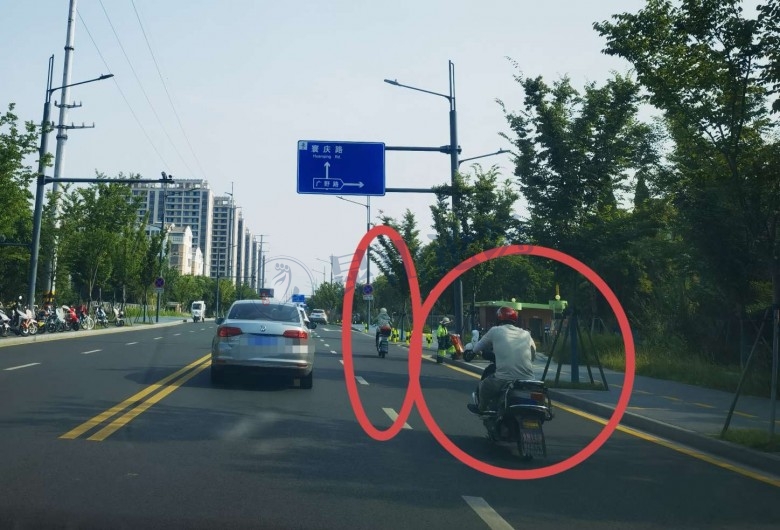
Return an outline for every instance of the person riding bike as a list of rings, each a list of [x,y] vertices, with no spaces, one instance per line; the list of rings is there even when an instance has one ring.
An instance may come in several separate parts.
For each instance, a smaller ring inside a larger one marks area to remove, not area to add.
[[[483,413],[491,408],[505,385],[515,380],[536,380],[533,369],[533,363],[536,357],[536,349],[534,341],[529,332],[517,326],[518,314],[513,308],[504,306],[497,310],[497,325],[491,328],[473,347],[475,353],[492,350],[495,359],[496,371],[480,382],[479,389],[479,410],[473,410],[473,405],[469,404],[469,409],[473,412]]]
[[[379,313],[377,317],[377,324],[376,328],[375,343],[378,350],[379,347],[380,329],[384,326],[392,326],[392,320],[390,316],[387,311],[387,309],[383,307],[384,308],[380,308]]]

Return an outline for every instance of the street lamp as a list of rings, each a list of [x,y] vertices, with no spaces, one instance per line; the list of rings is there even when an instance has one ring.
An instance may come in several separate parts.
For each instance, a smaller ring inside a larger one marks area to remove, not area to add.
[[[332,285],[333,281],[333,269],[332,260],[333,256],[330,257],[332,258],[328,261],[318,258],[315,257],[315,259],[324,263],[328,263],[330,266],[330,282]],[[324,283],[324,278],[323,281]]]
[[[163,187],[162,200],[162,209],[160,235],[161,236],[160,247],[160,276],[161,278],[163,273],[164,253],[164,238],[167,195],[168,197],[167,189],[168,183],[174,179],[173,175],[168,175],[164,170],[161,173]],[[158,292],[156,294],[156,315],[155,322],[159,324],[159,317],[161,297],[162,293]]]
[[[38,264],[43,200],[45,193],[45,159],[48,149],[48,133],[47,126],[49,125],[51,97],[54,92],[62,89],[111,78],[114,74],[104,74],[96,78],[52,88],[54,55],[49,60],[47,84],[41,129],[41,135],[36,192],[34,209],[33,232],[31,247],[30,272],[28,286],[28,306],[34,309],[34,302]]]
[[[338,199],[365,207],[367,211],[366,226],[366,231],[369,232],[371,227],[370,218],[370,196],[366,197],[368,203],[365,204],[345,198],[341,196],[337,196]],[[370,244],[366,252],[367,272],[367,277],[366,284],[370,285],[371,282],[370,277]],[[371,316],[370,317],[371,299],[366,299],[367,309],[366,323],[370,326],[370,322]]]
[[[399,83],[397,80],[384,79],[384,82],[392,85],[410,89],[442,97],[448,100],[449,106],[450,144],[449,152],[451,160],[451,166],[452,206],[453,214],[457,216],[460,201],[457,191],[455,187],[459,164],[458,155],[457,126],[456,101],[455,94],[454,71],[454,63],[449,60],[449,93],[445,94],[431,91]],[[457,333],[463,333],[463,303],[462,280],[459,276],[454,283],[454,310],[456,329]],[[456,230],[460,227],[456,224]]]
[[[493,153],[486,154],[478,156],[463,159],[459,160],[458,165],[462,164],[464,162],[492,156],[494,156],[510,152],[510,150],[503,149],[499,149],[499,150]]]

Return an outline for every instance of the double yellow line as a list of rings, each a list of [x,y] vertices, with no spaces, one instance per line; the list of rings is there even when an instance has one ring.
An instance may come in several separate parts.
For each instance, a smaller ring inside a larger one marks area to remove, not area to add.
[[[117,405],[105,411],[59,437],[61,439],[75,439],[113,417],[131,406],[137,405],[86,439],[93,441],[102,441],[121,428],[199,373],[210,366],[210,353],[128,398]],[[155,394],[147,399],[144,399],[151,394]]]

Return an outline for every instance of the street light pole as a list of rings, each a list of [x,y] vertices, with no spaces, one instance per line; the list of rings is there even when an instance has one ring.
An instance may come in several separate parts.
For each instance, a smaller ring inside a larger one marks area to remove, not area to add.
[[[347,199],[341,196],[337,196],[338,199],[342,200],[365,207],[367,211],[366,224],[366,231],[369,232],[371,227],[370,220],[370,196],[367,196],[367,203],[365,204]],[[370,269],[370,244],[366,252],[367,270],[367,280],[366,282],[369,286],[371,282]],[[367,315],[366,320],[368,325],[370,326],[370,321],[371,317],[370,313],[371,307],[371,300],[367,299]]]
[[[331,255],[331,260],[329,261],[324,260],[320,258],[314,258],[317,260],[330,265],[330,282],[332,285],[333,281],[333,270],[332,261],[332,257]],[[325,281],[325,275],[323,278],[323,284]]]
[[[28,283],[28,305],[33,311],[35,300],[35,294],[38,266],[43,204],[46,180],[45,175],[45,159],[48,149],[48,130],[50,115],[51,96],[55,91],[74,86],[80,85],[111,78],[114,74],[105,74],[93,79],[52,88],[54,54],[49,60],[46,92],[41,131],[41,138],[39,152],[38,172],[36,184],[36,193],[34,206],[33,233],[31,246],[30,269]]]
[[[167,186],[169,181],[173,179],[173,175],[168,175],[164,170],[161,174],[163,179],[162,210],[161,228],[160,235],[161,233],[160,252],[160,277],[162,277],[164,259],[165,223],[167,200]],[[159,324],[159,318],[161,293],[158,292],[156,298],[156,317],[155,322]]]
[[[452,210],[456,220],[454,239],[458,241],[460,229],[458,217],[460,202],[459,191],[456,187],[456,183],[459,165],[458,154],[457,121],[454,72],[454,63],[449,60],[449,94],[444,94],[402,84],[395,80],[384,79],[386,83],[442,97],[449,101],[449,119],[450,139],[449,152],[451,160],[451,188]],[[459,276],[453,283],[454,293],[454,312],[456,328],[456,333],[463,333],[463,303],[462,280]]]

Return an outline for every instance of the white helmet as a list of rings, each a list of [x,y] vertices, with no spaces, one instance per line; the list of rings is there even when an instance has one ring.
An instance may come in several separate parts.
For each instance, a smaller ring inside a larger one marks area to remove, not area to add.
[[[383,307],[384,308],[380,308],[379,313],[384,314],[388,313],[387,312],[387,309]]]

